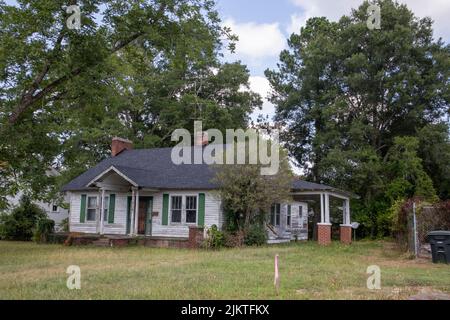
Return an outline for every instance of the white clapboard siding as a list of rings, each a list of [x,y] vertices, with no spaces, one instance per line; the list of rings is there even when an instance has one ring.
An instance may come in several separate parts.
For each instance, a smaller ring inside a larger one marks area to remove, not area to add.
[[[126,235],[127,211],[127,204],[128,194],[120,193],[114,193],[116,196],[115,203],[114,224],[109,224],[106,220],[104,226],[104,231],[103,229],[104,234],[121,235]],[[107,192],[105,196],[109,195]]]
[[[180,195],[183,196],[188,195],[197,196],[201,193],[205,193],[205,227],[209,228],[213,225],[220,227],[220,217],[222,213],[220,199],[213,193],[209,191],[168,191],[154,194],[153,211],[158,212],[158,216],[154,216],[152,222],[152,236],[182,238],[187,238],[189,234],[189,225],[178,225],[171,224],[170,214],[170,196]],[[168,226],[162,225],[162,214],[163,194],[169,194],[169,221]]]
[[[56,206],[56,211],[53,211],[53,206],[54,208],[55,203],[46,203],[48,202],[34,200],[33,203],[39,207],[46,212],[48,218],[54,221],[56,227],[59,227],[61,223],[64,219],[68,218],[69,214],[68,210],[63,208],[60,206]],[[6,198],[12,209],[18,206],[23,195],[23,191],[19,191],[18,193],[13,196],[7,196]],[[65,196],[63,201],[69,203],[69,197]]]
[[[149,196],[153,197],[153,212],[157,212],[158,216],[153,216],[152,221],[152,236],[176,238],[187,238],[189,233],[189,229],[188,225],[171,225],[170,220],[170,209],[169,212],[169,225],[165,226],[161,223],[162,215],[162,210],[163,194],[175,195],[179,195],[183,196],[188,195],[197,196],[201,193],[205,193],[205,226],[209,228],[213,225],[217,225],[221,229],[224,220],[221,205],[221,201],[215,193],[208,191],[167,191],[158,193],[140,192],[140,197]],[[70,192],[70,232],[94,233],[98,233],[99,229],[96,222],[90,222],[80,223],[80,215],[81,195],[85,194],[88,196],[95,196],[99,197],[99,193],[87,192]],[[119,193],[115,193],[116,197],[115,207],[114,224],[109,224],[105,221],[103,230],[104,234],[126,235],[127,213],[127,198],[132,194]],[[98,198],[97,203],[101,204]],[[105,196],[110,195],[107,192]],[[97,210],[98,215],[100,210]]]
[[[99,197],[100,198],[99,193],[91,192],[70,192],[70,232],[93,233],[98,233],[99,229],[96,222],[85,221],[85,223],[80,223],[80,217],[81,195],[84,194],[88,197],[93,196],[98,197],[97,204],[100,205]],[[116,196],[114,220],[114,224],[109,224],[105,220],[103,230],[104,234],[113,234],[124,235],[126,232],[127,204],[127,194],[122,194],[114,193]],[[109,196],[109,193],[105,193],[105,196]],[[99,207],[96,214],[99,215]]]

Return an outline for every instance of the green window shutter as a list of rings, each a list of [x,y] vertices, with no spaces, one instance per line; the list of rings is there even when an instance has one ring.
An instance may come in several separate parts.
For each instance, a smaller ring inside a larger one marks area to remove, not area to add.
[[[198,218],[198,225],[200,226],[204,226],[205,222],[205,195],[204,193],[200,193],[199,195],[199,199]]]
[[[126,233],[128,234],[130,233],[131,223],[131,208],[132,198],[130,195],[127,200],[127,216]]]
[[[86,218],[86,201],[87,195],[81,195],[80,213],[80,223],[84,223]]]
[[[109,199],[109,209],[108,222],[109,224],[113,224],[114,223],[115,205],[115,198],[116,198],[115,194],[110,194]]]
[[[168,219],[169,201],[169,194],[163,194],[163,200],[162,217],[162,225],[168,225]]]

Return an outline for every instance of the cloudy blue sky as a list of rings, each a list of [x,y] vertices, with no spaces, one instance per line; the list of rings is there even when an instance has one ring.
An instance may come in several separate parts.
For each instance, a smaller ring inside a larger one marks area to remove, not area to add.
[[[266,97],[270,90],[270,86],[264,76],[264,70],[268,68],[275,68],[280,51],[285,48],[287,44],[286,40],[292,32],[298,32],[308,18],[316,16],[324,16],[332,20],[336,20],[343,15],[350,13],[351,9],[358,7],[362,0],[218,0],[217,8],[221,15],[224,24],[230,27],[240,38],[235,55],[225,57],[230,61],[240,60],[249,67],[251,74],[251,89]],[[419,17],[430,16],[435,22],[435,37],[441,37],[448,43],[450,39],[450,0],[400,0],[399,2],[407,5]],[[274,107],[266,100],[262,112],[258,111],[254,116],[256,117],[258,113],[273,115]]]

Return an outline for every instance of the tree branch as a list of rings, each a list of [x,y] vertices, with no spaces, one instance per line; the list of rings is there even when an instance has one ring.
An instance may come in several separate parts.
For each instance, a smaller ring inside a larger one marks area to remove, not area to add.
[[[94,67],[102,63],[104,61],[100,61],[93,65],[84,65],[73,70],[68,74],[61,77],[53,81],[40,91],[37,94],[36,92],[43,80],[48,73],[51,64],[51,60],[45,64],[43,69],[36,77],[30,89],[25,93],[22,96],[19,103],[9,118],[9,123],[13,125],[19,120],[20,116],[30,108],[34,104],[45,96],[45,95],[50,93],[58,86],[77,76],[89,67]],[[141,31],[136,33],[123,41],[117,42],[110,51],[110,56],[130,44],[141,36],[145,34],[145,32]],[[54,51],[60,49],[60,45],[63,38],[62,31],[55,45]],[[158,16],[164,13],[166,5],[162,4],[158,11]]]

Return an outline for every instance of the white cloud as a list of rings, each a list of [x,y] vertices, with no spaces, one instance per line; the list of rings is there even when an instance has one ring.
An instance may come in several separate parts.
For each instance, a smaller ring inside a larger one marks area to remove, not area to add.
[[[291,15],[291,22],[286,31],[290,34],[294,32],[299,33],[300,28],[304,26],[309,18],[324,16],[333,21],[337,21],[342,15],[351,13],[351,8],[357,8],[362,2],[361,0],[336,0],[332,1],[326,0],[291,0],[291,2],[300,8],[301,12]]]
[[[442,37],[446,42],[450,42],[450,27],[449,23],[450,11],[450,1],[446,0],[401,0],[400,2],[405,4],[413,11],[415,15],[421,18],[426,16],[431,17],[434,21],[433,29],[435,33],[435,37]]]
[[[236,53],[241,56],[247,59],[252,59],[261,60],[265,58],[277,57],[281,51],[286,47],[286,37],[281,31],[278,23],[257,24],[253,22],[241,23],[236,22],[232,19],[226,19],[223,25],[230,27],[233,33],[237,34],[240,37],[236,47]]]
[[[250,86],[250,90],[257,93],[261,95],[263,99],[263,103],[262,110],[259,110],[254,114],[255,120],[258,114],[268,115],[271,120],[275,113],[275,108],[273,104],[267,99],[271,91],[271,87],[269,81],[265,77],[257,76],[251,76],[249,80]]]
[[[357,8],[364,1],[360,0],[336,0],[332,1],[326,0],[291,0],[292,3],[299,7],[299,13],[291,14],[291,20],[286,32],[290,34],[294,32],[298,33],[301,27],[305,25],[306,20],[312,17],[320,16],[324,16],[333,21],[337,21],[344,14],[349,15],[352,8]],[[409,9],[413,11],[415,15],[421,18],[428,16],[435,20],[434,29],[436,37],[441,37],[448,42],[450,39],[450,30],[448,20],[450,13],[450,0],[399,0],[399,2],[407,5]]]

